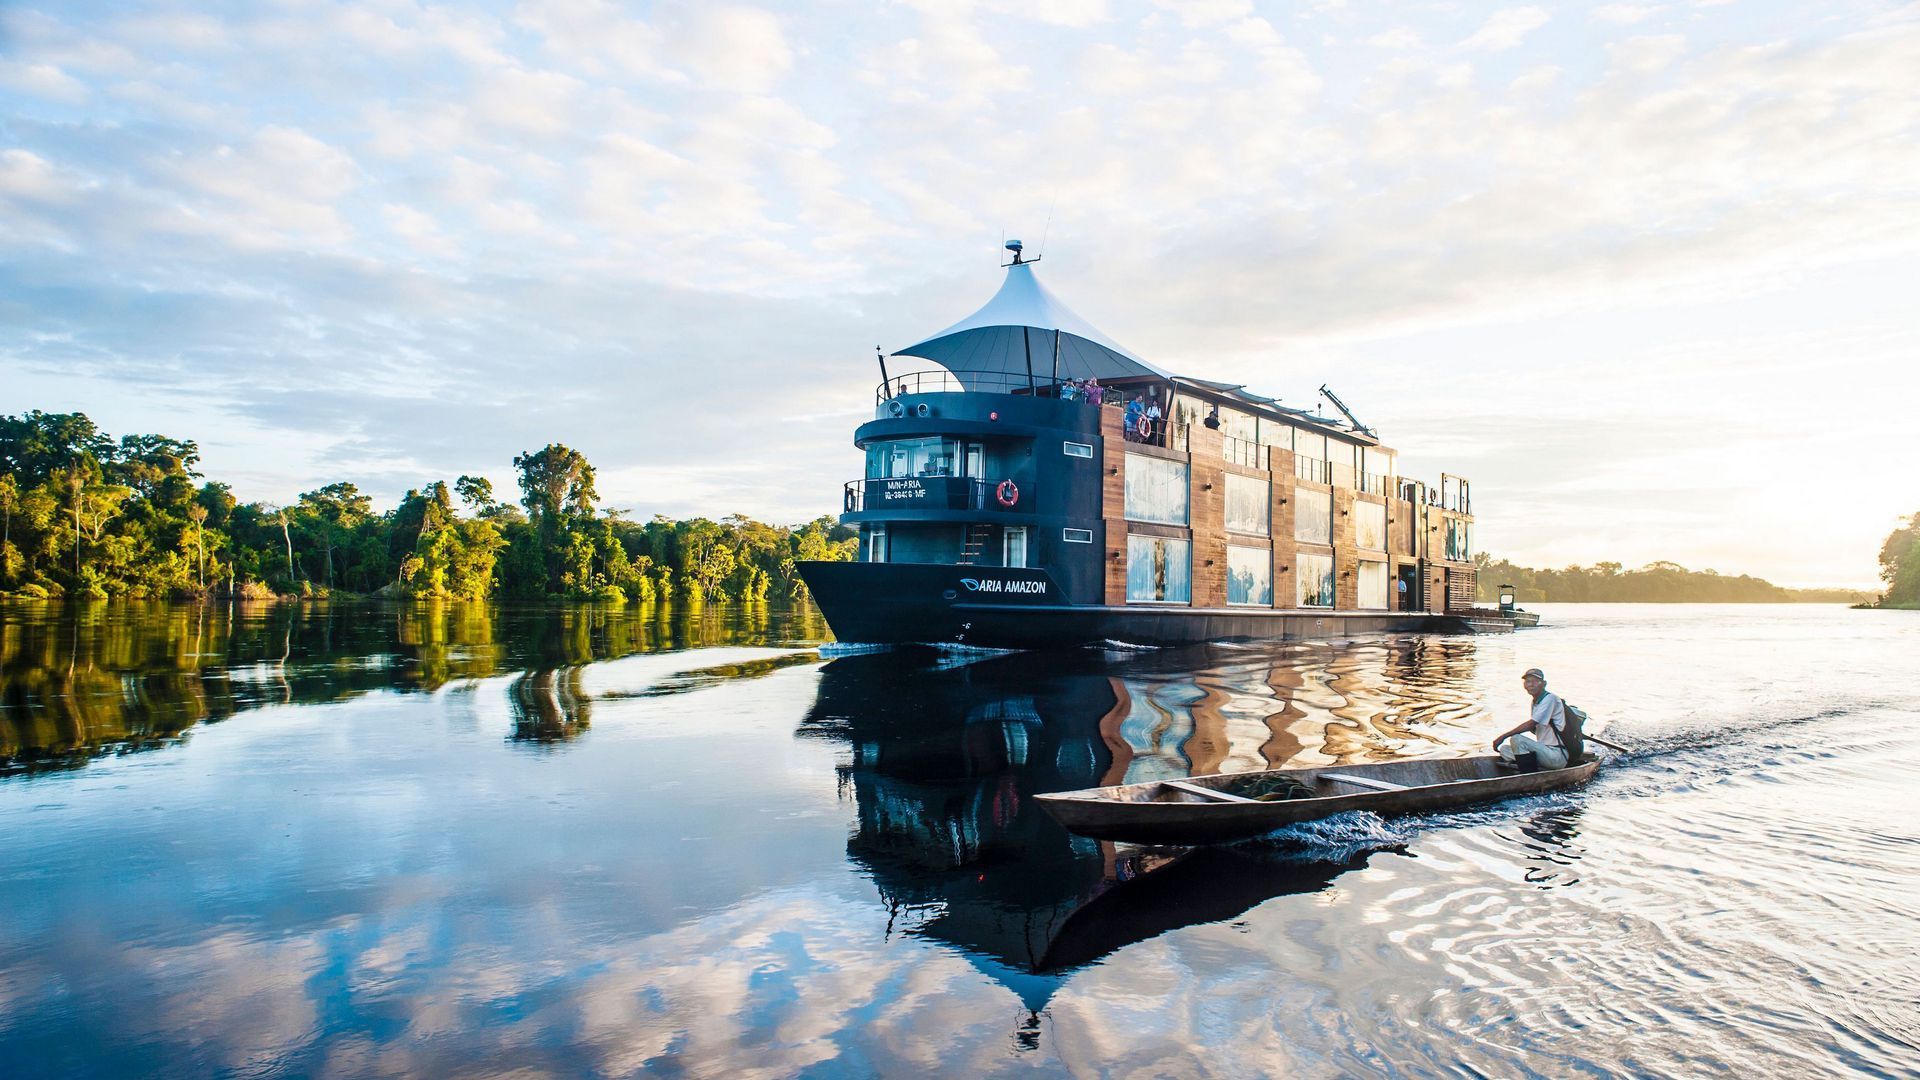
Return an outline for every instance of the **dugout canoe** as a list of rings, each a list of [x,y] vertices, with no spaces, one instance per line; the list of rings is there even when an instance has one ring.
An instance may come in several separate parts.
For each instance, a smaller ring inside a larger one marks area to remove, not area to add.
[[[1069,831],[1095,839],[1146,844],[1198,845],[1246,840],[1280,827],[1352,811],[1367,811],[1386,816],[1436,811],[1581,786],[1605,763],[1597,748],[1568,768],[1519,773],[1497,768],[1498,755],[1356,764],[1193,777],[1036,795],[1042,806]],[[1308,797],[1264,801],[1238,792],[1258,791],[1278,777],[1294,781],[1312,792]]]

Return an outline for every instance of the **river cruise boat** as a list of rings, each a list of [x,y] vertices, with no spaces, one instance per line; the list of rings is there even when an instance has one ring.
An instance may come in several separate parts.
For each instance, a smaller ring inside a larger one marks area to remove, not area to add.
[[[881,356],[874,416],[854,432],[866,456],[865,476],[845,484],[842,521],[860,533],[858,562],[802,562],[798,569],[840,641],[1040,648],[1104,642],[1161,645],[1239,639],[1320,638],[1370,632],[1484,630],[1488,610],[1475,611],[1468,482],[1447,474],[1435,486],[1401,477],[1395,454],[1323,387],[1341,417],[1290,407],[1239,385],[1170,373],[1133,354],[1072,313],[1042,286],[1016,240],[1001,289],[981,310],[920,343]]]

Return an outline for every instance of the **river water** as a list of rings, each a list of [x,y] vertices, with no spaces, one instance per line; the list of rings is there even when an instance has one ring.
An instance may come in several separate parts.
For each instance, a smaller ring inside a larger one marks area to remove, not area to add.
[[[1920,614],[1803,606],[1543,606],[1545,626],[1508,636],[999,654],[845,650],[809,609],[310,605],[221,608],[0,604],[0,1073],[24,1076],[1050,1075],[1920,1075]],[[1631,749],[1583,791],[1413,819],[1348,816],[1229,848],[1182,852],[1095,843],[1067,836],[1029,799],[1034,792],[1205,772],[1472,752],[1524,715],[1519,672],[1534,665]]]

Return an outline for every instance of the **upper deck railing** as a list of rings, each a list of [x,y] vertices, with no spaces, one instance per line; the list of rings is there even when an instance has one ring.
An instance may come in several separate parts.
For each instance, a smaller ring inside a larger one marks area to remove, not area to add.
[[[1189,444],[1187,425],[1127,411],[1131,400],[1139,396],[1137,388],[1107,387],[1090,381],[1068,380],[1031,382],[1022,375],[968,372],[966,382],[947,371],[926,371],[900,375],[876,385],[876,415],[886,417],[888,403],[898,397],[919,394],[946,393],[1000,393],[1058,400],[1123,411],[1126,440],[1130,442],[1186,451]]]
[[[969,372],[966,381],[947,371],[924,371],[900,375],[877,384],[875,392],[876,407],[882,407],[892,398],[915,394],[944,393],[1000,393],[1081,402],[1119,407],[1124,405],[1123,391],[1077,380],[1030,380],[1023,375],[992,372]]]
[[[1033,492],[1006,481],[996,484],[982,478],[929,475],[912,477],[870,478],[851,481],[845,485],[843,507],[848,513],[890,508],[926,510],[990,510],[1003,513],[1031,513]]]
[[[1222,436],[1222,456],[1228,462],[1250,468],[1264,470],[1269,467],[1270,448],[1260,443],[1231,436]]]

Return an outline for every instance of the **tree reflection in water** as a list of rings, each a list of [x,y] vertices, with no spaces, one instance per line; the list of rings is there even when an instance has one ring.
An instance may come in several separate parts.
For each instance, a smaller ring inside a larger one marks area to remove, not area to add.
[[[689,607],[538,604],[321,602],[220,605],[123,602],[71,605],[0,600],[0,772],[79,767],[94,757],[169,746],[195,727],[263,707],[340,701],[375,691],[432,691],[454,682],[533,672],[524,694],[509,697],[543,719],[530,730],[579,732],[586,717],[568,703],[565,669],[633,654],[709,646],[821,641],[827,632],[812,607],[768,604]],[[538,702],[541,672],[556,680],[547,705]]]
[[[543,668],[523,674],[514,679],[507,697],[513,724],[512,740],[539,743],[563,742],[576,738],[590,726],[592,700],[582,687],[583,665],[560,668]]]

